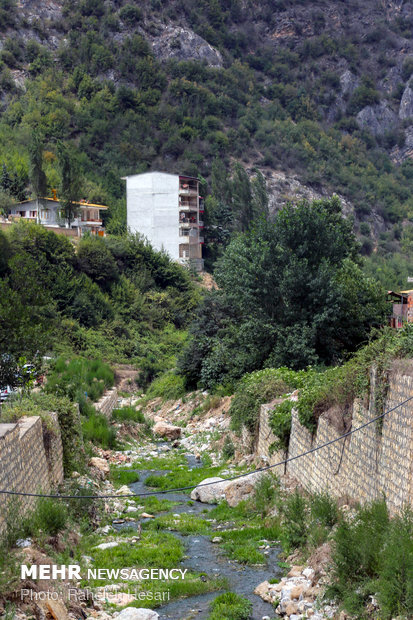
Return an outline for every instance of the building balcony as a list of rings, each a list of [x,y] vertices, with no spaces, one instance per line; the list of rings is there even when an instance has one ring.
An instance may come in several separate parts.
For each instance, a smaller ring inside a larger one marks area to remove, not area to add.
[[[198,190],[194,188],[180,188],[179,190],[179,194],[182,196],[194,196],[198,197]]]
[[[102,226],[102,220],[82,220],[80,221],[79,222],[79,226]]]
[[[194,205],[182,203],[180,201],[179,205],[179,209],[182,211],[188,212],[192,211],[194,212],[198,212],[198,209],[197,204],[192,204]]]

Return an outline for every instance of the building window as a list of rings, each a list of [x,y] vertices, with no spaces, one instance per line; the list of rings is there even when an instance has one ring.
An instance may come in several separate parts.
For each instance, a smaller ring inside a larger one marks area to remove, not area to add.
[[[37,211],[30,211],[30,216],[31,218],[35,218],[37,215]]]
[[[182,258],[189,258],[189,244],[183,244],[179,245],[179,257]]]

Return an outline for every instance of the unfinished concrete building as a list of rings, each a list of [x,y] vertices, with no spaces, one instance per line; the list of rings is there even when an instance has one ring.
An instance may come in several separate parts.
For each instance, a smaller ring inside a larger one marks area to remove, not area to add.
[[[131,232],[138,232],[145,236],[156,250],[165,250],[172,259],[184,265],[191,266],[199,271],[203,269],[202,248],[204,240],[202,234],[203,225],[202,216],[204,211],[203,200],[199,193],[199,179],[192,177],[159,172],[150,172],[125,177],[127,194],[127,224]]]

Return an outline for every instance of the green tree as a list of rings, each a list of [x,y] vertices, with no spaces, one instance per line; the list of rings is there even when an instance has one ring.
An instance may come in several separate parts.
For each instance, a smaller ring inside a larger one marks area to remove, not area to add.
[[[31,136],[31,140],[29,146],[30,168],[30,182],[36,199],[37,207],[37,221],[40,221],[40,215],[41,199],[45,194],[47,190],[47,180],[46,175],[43,169],[43,142],[40,134],[35,130]]]
[[[206,339],[202,326],[195,322],[191,329],[192,337],[180,363],[183,373],[193,382],[192,374],[187,370],[197,350],[202,350],[203,360],[196,362],[203,384],[208,386],[237,379],[243,374],[267,365],[304,368],[309,364],[326,364],[339,362],[346,353],[355,349],[366,339],[371,328],[382,324],[385,316],[384,291],[375,283],[364,275],[356,262],[358,246],[349,221],[343,218],[338,198],[310,203],[304,201],[295,206],[287,205],[271,220],[261,219],[247,232],[234,238],[217,264],[215,275],[220,291],[210,294],[225,301],[220,304],[225,310],[214,332]]]
[[[86,238],[80,242],[77,254],[77,258],[79,269],[103,288],[109,289],[114,282],[119,278],[119,271],[112,254],[102,239]]]
[[[73,220],[76,218],[80,211],[79,202],[81,194],[81,183],[80,168],[78,160],[74,151],[69,145],[59,142],[57,148],[57,153],[61,176],[60,191],[60,198],[61,208],[64,218],[67,220],[69,228]]]
[[[9,260],[9,274],[0,281],[0,386],[9,385],[15,386],[21,383],[20,373],[21,358],[37,367],[41,364],[41,357],[51,344],[55,317],[53,304],[43,285],[43,275],[39,266],[34,259],[27,255],[19,254]]]
[[[232,184],[232,204],[234,217],[237,223],[237,227],[241,232],[245,232],[250,226],[254,218],[254,214],[253,199],[250,179],[242,165],[237,162],[234,166]]]

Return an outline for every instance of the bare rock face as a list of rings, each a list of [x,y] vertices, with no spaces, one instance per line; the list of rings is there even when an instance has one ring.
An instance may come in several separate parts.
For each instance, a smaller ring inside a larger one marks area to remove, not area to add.
[[[108,474],[110,470],[108,462],[105,459],[97,457],[92,457],[89,461],[89,466],[95,468],[101,472],[105,474]]]
[[[157,421],[153,428],[153,433],[161,437],[164,437],[171,440],[175,440],[180,438],[182,430],[181,427],[176,426],[163,421]]]
[[[216,503],[225,498],[225,493],[228,483],[219,477],[212,477],[204,480],[192,491],[190,496],[192,500],[197,500],[203,503]]]
[[[19,10],[26,18],[30,23],[38,19],[45,20],[47,19],[58,20],[62,17],[62,2],[55,0],[20,0],[19,5]]]
[[[403,81],[402,76],[402,72],[400,66],[395,66],[390,68],[386,75],[379,83],[380,89],[389,94],[391,94],[402,81]]]
[[[399,118],[403,120],[409,118],[413,118],[413,92],[412,88],[408,85],[404,90],[400,104],[399,113]]]
[[[413,125],[411,125],[405,129],[405,141],[403,147],[397,146],[394,147],[391,153],[391,157],[394,162],[400,165],[402,162],[413,158]]]
[[[357,120],[360,125],[368,129],[374,136],[382,135],[392,129],[397,120],[397,116],[386,103],[383,101],[378,104],[371,106],[367,106],[360,111],[357,115]]]
[[[192,60],[204,61],[211,67],[223,67],[223,62],[222,57],[219,51],[217,50],[201,37],[188,29],[180,27],[167,26],[162,33],[162,34],[153,40],[153,50],[156,57],[162,59]]]
[[[359,80],[350,70],[346,70],[343,74],[340,75],[340,80],[341,90],[343,95],[351,95],[356,88],[357,88],[359,84]]]

